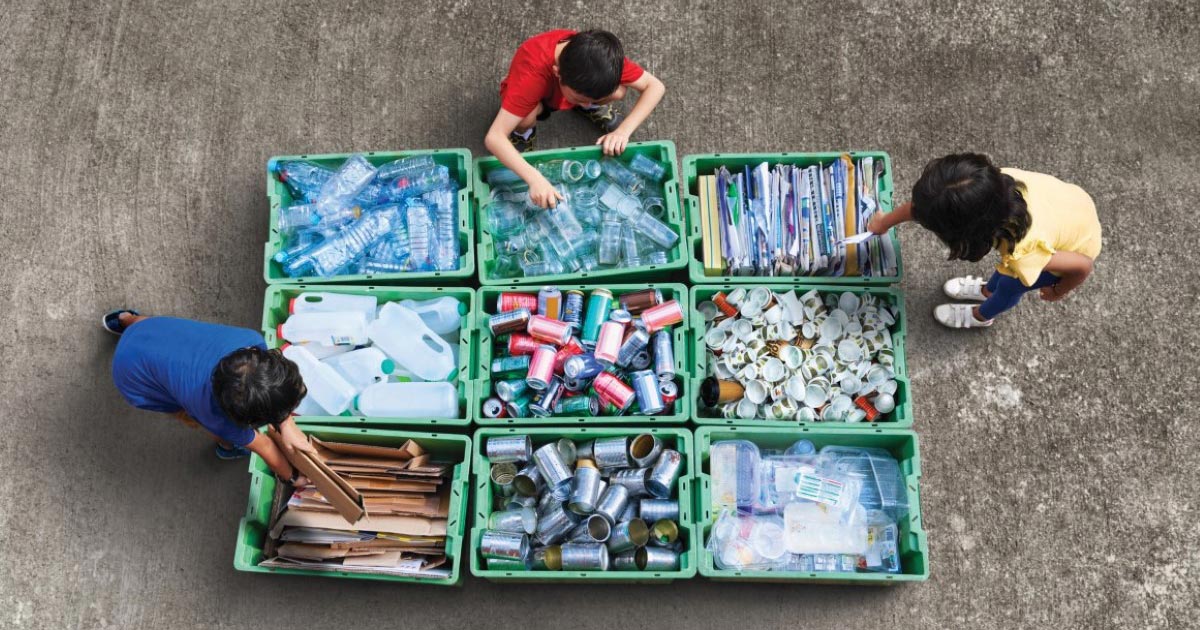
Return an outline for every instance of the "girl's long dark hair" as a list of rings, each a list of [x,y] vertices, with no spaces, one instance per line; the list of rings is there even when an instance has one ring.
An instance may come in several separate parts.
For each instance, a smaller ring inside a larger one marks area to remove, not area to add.
[[[1031,220],[1019,183],[1012,177],[1003,173],[984,154],[962,153],[950,155],[930,161],[912,190],[913,219],[937,235],[949,248],[949,260],[979,261],[993,248],[1011,247],[1023,238],[1030,228]]]

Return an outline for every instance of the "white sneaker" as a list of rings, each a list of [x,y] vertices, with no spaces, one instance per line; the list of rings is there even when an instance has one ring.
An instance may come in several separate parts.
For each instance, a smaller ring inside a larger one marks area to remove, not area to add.
[[[957,300],[970,300],[983,302],[986,298],[981,291],[986,283],[982,278],[967,275],[969,276],[952,278],[945,283],[943,288],[946,295],[952,299]]]
[[[974,306],[969,304],[943,304],[936,307],[934,311],[934,317],[940,323],[950,328],[967,328],[988,327],[992,325],[994,320],[983,321],[976,319],[973,313]]]

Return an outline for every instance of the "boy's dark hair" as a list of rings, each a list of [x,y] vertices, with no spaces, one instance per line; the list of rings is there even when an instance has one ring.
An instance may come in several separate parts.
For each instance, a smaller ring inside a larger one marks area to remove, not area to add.
[[[296,364],[283,356],[279,350],[265,350],[254,346],[237,350],[227,355],[217,364],[212,376],[212,387],[220,407],[233,422],[251,428],[258,428],[266,424],[278,424],[287,419],[308,392]]]
[[[1012,247],[1026,235],[1031,222],[1026,203],[1013,177],[1004,174],[984,154],[962,153],[949,155],[930,161],[912,190],[912,213],[915,221],[938,236],[949,248],[949,260],[980,261],[991,249],[1005,246]]]
[[[611,33],[603,30],[588,30],[577,33],[569,38],[558,59],[559,76],[566,86],[593,99],[602,99],[612,94],[619,86],[623,68],[624,56],[623,47],[619,39]]]

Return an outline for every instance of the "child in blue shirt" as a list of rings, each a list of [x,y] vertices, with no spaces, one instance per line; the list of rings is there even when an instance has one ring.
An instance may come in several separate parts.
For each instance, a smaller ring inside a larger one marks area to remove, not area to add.
[[[243,457],[256,452],[279,478],[301,485],[308,483],[295,472],[290,460],[297,450],[313,451],[303,433],[296,426],[291,414],[307,392],[297,366],[275,350],[268,350],[261,334],[252,330],[168,317],[146,317],[128,309],[108,313],[103,320],[104,329],[120,337],[113,359],[112,372],[115,385],[128,402],[137,408],[177,415],[188,424],[199,424],[217,441],[216,455],[224,460]],[[255,430],[265,425],[273,427],[266,435]]]

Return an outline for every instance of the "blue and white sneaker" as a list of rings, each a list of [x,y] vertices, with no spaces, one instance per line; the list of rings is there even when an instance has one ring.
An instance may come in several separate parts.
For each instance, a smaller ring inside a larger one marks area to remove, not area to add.
[[[219,460],[235,460],[245,458],[250,455],[250,451],[244,447],[234,446],[227,448],[218,443],[215,448],[215,453]]]
[[[120,323],[119,315],[128,313],[134,316],[141,316],[138,311],[130,309],[116,309],[105,314],[102,318],[102,327],[108,332],[114,335],[118,336],[122,335],[126,327]]]

